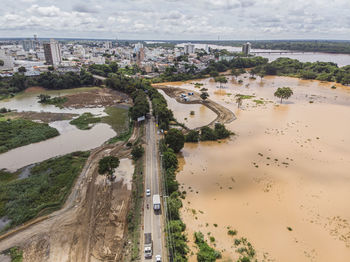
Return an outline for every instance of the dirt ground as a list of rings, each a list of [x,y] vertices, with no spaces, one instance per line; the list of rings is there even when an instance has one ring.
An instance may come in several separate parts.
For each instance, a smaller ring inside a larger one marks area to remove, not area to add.
[[[155,87],[160,89],[162,90],[169,96],[176,99],[177,102],[184,104],[201,104],[207,107],[213,111],[217,114],[217,118],[211,122],[208,126],[214,127],[213,126],[218,122],[224,124],[230,123],[231,122],[236,119],[235,115],[232,111],[217,103],[209,99],[208,98],[205,102],[200,98],[200,94],[197,93],[190,90],[185,89],[181,88],[177,88],[166,86],[156,85]],[[185,93],[187,94],[188,92],[192,92],[195,94],[192,96],[190,96],[191,101],[185,101],[180,98],[181,93]],[[201,129],[199,128],[201,127],[197,128],[195,129]]]
[[[113,90],[106,88],[99,89],[91,90],[79,93],[67,95],[63,97],[69,98],[67,102],[62,105],[65,107],[77,108],[96,107],[102,107],[112,106],[117,103],[122,104],[130,104],[131,100],[126,94]]]
[[[120,142],[114,145],[104,145],[94,150],[91,154],[71,193],[62,209],[47,216],[40,218],[0,236],[0,252],[14,246],[19,246],[23,251],[24,262],[62,262],[75,261],[80,262],[113,261],[122,261],[125,254],[124,250],[127,230],[126,220],[130,202],[132,190],[122,179],[118,178],[112,183],[97,173],[99,159],[107,155],[117,155],[120,159],[130,157],[130,149],[126,148],[125,143]],[[135,129],[131,139],[132,143],[138,136],[138,129]]]

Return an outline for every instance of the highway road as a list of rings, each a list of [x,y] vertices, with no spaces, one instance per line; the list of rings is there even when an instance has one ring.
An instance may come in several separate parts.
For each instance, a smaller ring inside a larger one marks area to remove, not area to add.
[[[142,244],[142,261],[155,261],[155,255],[162,255],[162,261],[167,261],[166,257],[164,257],[163,242],[163,228],[162,209],[160,213],[155,213],[153,209],[153,195],[157,194],[161,195],[160,187],[159,158],[159,154],[157,139],[156,123],[153,115],[146,123],[146,141],[145,156],[146,160],[145,175],[145,190],[149,188],[151,192],[151,196],[145,196],[144,207],[144,233],[152,233],[153,245],[153,254],[152,259],[145,259],[143,251],[144,251],[144,247]],[[142,234],[143,241],[140,243],[144,243],[144,234]],[[146,208],[148,204],[149,208]]]

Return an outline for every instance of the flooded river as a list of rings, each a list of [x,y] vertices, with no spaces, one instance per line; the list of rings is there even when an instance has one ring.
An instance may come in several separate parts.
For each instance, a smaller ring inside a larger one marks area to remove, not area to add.
[[[99,146],[117,134],[109,125],[101,123],[96,125],[89,130],[80,130],[66,121],[61,121],[51,122],[49,125],[55,128],[59,131],[60,135],[56,137],[37,143],[30,144],[22,147],[16,148],[5,153],[0,154],[0,169],[4,168],[13,171],[28,165],[46,160],[53,157],[70,153],[76,151],[90,150]],[[96,115],[102,116],[106,114],[103,107],[93,108],[65,108],[61,109],[52,105],[44,105],[37,102],[37,96],[40,94],[47,94],[54,96],[78,93],[82,91],[91,90],[96,88],[82,88],[75,89],[55,91],[35,90],[31,92],[24,92],[11,99],[0,101],[0,108],[5,107],[12,110],[16,110],[20,112],[25,111],[63,113],[68,113],[81,114],[85,112],[90,112]]]
[[[217,89],[215,83],[208,79],[201,81],[208,90],[210,98],[232,110],[238,118],[227,127],[236,133],[235,137],[221,143],[215,142],[208,142],[197,144],[186,144],[180,157],[181,168],[177,178],[187,196],[183,203],[182,216],[186,224],[192,250],[196,253],[192,240],[193,232],[200,231],[215,237],[216,248],[223,252],[223,261],[236,261],[239,256],[234,247],[234,238],[239,237],[246,237],[256,249],[259,260],[291,262],[298,261],[350,261],[350,212],[347,199],[350,199],[350,138],[350,88],[337,85],[337,89],[331,89],[332,83],[323,83],[286,77],[267,77],[263,79],[251,80],[242,76],[243,84],[231,79],[226,89]],[[293,89],[294,95],[281,105],[273,94],[276,89],[287,85]],[[256,97],[244,100],[241,109],[237,108],[234,95],[240,93]],[[238,235],[234,237],[228,235],[228,227],[238,231]],[[194,84],[186,83],[183,88],[195,90]],[[197,261],[194,254],[189,261]],[[252,100],[262,101],[257,103]]]
[[[250,51],[254,53],[258,56],[261,56],[267,58],[271,61],[273,61],[280,57],[287,57],[298,60],[302,62],[315,62],[319,61],[326,62],[332,62],[336,63],[340,67],[350,65],[350,54],[334,54],[330,53],[312,52],[298,52],[298,51],[291,53],[282,53],[284,52],[290,52],[286,50],[277,50],[257,49],[253,49]],[[226,46],[216,45],[207,45],[210,47],[216,49],[225,49],[231,52],[241,52],[243,48],[239,47]],[[206,44],[195,44],[195,48],[205,48]],[[184,44],[180,44],[177,46],[184,46]],[[281,53],[277,53],[280,51]],[[266,53],[271,52],[273,53]]]

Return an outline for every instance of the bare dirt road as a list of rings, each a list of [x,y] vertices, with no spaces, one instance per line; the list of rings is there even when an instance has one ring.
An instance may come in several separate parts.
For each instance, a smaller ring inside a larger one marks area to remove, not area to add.
[[[115,182],[110,182],[103,176],[98,175],[97,169],[99,159],[107,155],[113,155],[123,159],[130,155],[130,149],[126,148],[125,143],[120,142],[114,145],[105,145],[93,150],[85,166],[63,208],[45,217],[40,218],[36,221],[32,221],[30,225],[18,228],[0,237],[0,252],[14,246],[19,246],[23,251],[24,261],[33,262],[49,261],[54,262],[77,261],[81,262],[110,261],[122,261],[126,237],[126,219],[131,197],[131,187],[118,177]],[[133,142],[138,136],[138,129],[135,129],[131,139]]]

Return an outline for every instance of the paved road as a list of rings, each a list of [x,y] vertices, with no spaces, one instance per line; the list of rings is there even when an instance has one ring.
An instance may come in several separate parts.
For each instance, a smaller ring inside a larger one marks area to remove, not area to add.
[[[153,245],[153,255],[152,259],[145,259],[143,252],[145,247],[142,247],[142,261],[155,261],[155,255],[162,254],[162,261],[168,261],[164,258],[163,251],[163,237],[162,235],[163,231],[162,214],[161,212],[156,214],[153,209],[153,194],[160,194],[159,179],[159,158],[155,120],[153,116],[147,121],[146,126],[146,138],[147,140],[145,152],[146,159],[145,178],[145,189],[149,188],[151,191],[151,196],[145,196],[144,207],[144,233],[152,233]],[[147,210],[147,204],[149,207]],[[144,235],[141,236],[144,238]]]

